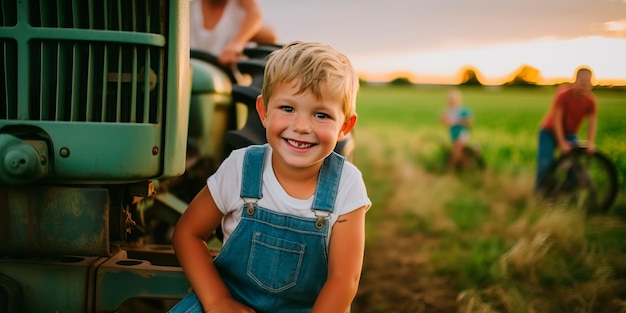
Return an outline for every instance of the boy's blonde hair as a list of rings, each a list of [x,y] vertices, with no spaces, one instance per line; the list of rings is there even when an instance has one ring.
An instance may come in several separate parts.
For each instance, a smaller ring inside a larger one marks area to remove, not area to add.
[[[338,52],[328,45],[315,42],[303,42],[295,41],[272,53],[266,64],[262,89],[262,95],[264,106],[268,104],[276,84],[295,82],[299,84],[298,94],[309,91],[318,98],[322,98],[321,87],[324,83],[332,96],[337,96],[343,98],[343,111],[347,119],[356,114],[356,97],[359,86],[358,76],[349,59],[344,55]]]

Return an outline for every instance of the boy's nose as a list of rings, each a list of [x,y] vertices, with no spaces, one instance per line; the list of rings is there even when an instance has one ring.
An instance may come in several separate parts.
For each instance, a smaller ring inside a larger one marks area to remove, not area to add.
[[[300,114],[297,114],[294,118],[292,122],[292,128],[295,132],[302,133],[308,133],[311,131],[309,119],[307,117]]]

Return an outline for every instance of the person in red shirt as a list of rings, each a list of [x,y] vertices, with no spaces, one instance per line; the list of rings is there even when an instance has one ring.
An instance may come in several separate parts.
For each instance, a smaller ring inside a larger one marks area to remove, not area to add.
[[[592,91],[592,72],[589,68],[583,67],[577,70],[575,82],[571,84],[565,84],[557,88],[553,104],[542,120],[539,136],[537,159],[537,173],[535,187],[535,191],[539,191],[541,183],[554,160],[554,151],[557,146],[561,154],[568,153],[573,148],[578,146],[577,134],[584,120],[588,120],[587,149],[589,153],[595,153],[595,138],[597,126],[597,101]]]

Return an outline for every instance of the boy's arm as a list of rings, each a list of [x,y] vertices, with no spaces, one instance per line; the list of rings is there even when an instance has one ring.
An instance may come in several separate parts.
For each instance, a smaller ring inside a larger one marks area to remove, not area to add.
[[[446,113],[445,112],[441,114],[440,118],[440,122],[446,126],[450,125],[449,124],[449,119]]]
[[[365,217],[366,207],[361,208],[340,216],[333,228],[330,243],[329,252],[328,275],[327,280],[322,289],[312,309],[311,313],[343,312],[347,312],[356,294],[358,288],[362,267],[365,243]]]
[[[172,240],[176,255],[185,274],[203,306],[205,312],[211,312],[215,310],[224,310],[219,312],[254,312],[254,311],[236,302],[231,296],[214,265],[212,256],[205,242],[221,222],[223,215],[219,210],[207,186],[205,186],[195,197],[177,223]],[[227,311],[227,307],[233,310]]]

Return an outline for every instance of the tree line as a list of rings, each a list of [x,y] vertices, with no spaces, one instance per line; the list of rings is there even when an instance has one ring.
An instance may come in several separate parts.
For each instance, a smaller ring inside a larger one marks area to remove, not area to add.
[[[540,71],[532,66],[524,65],[516,70],[515,74],[511,80],[504,83],[504,85],[511,86],[537,86],[540,78]],[[480,80],[478,71],[470,66],[462,70],[461,80],[459,85],[470,86],[483,86],[483,84]],[[393,79],[388,83],[392,85],[411,85],[413,84],[409,78],[404,76],[400,76]]]
[[[514,73],[511,79],[503,83],[504,86],[529,87],[534,87],[539,86],[539,82],[541,77],[540,71],[538,69],[528,65],[521,65]],[[463,86],[482,86],[485,85],[481,82],[479,73],[474,67],[467,67],[461,70],[461,79],[458,85]],[[413,84],[409,78],[404,76],[400,76],[395,78],[388,82],[389,84],[398,86],[407,85],[411,85]],[[604,89],[616,91],[626,91],[626,86],[595,86],[594,89]]]

